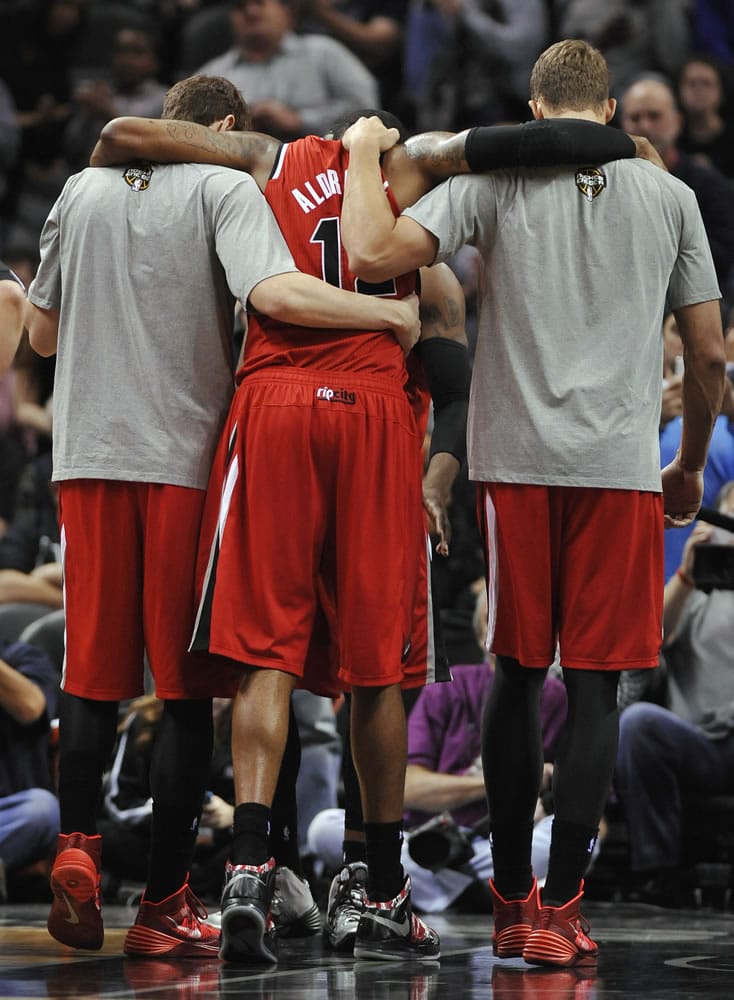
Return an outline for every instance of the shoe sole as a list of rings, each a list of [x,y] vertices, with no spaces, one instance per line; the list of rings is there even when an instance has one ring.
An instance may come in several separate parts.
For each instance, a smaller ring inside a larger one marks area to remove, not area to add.
[[[235,905],[222,910],[221,927],[221,940],[219,956],[223,961],[236,962],[252,962],[272,964],[278,961],[277,951],[274,940],[271,948],[267,938],[265,921],[259,909],[253,906]]]
[[[95,907],[93,924],[87,921],[78,909],[88,904],[94,907],[98,884],[98,873],[94,863],[86,852],[73,848],[68,848],[57,859],[51,872],[50,885],[55,898],[47,922],[47,929],[53,938],[66,946],[95,951],[101,949],[104,942],[104,931],[101,914]]]
[[[437,962],[440,958],[440,950],[430,954],[422,954],[409,947],[398,950],[384,950],[378,945],[371,945],[354,943],[354,959],[400,961]]]
[[[599,951],[589,952],[580,951],[575,944],[559,934],[549,931],[538,930],[533,932],[521,955],[528,964],[568,968],[582,968],[596,965]]]
[[[507,928],[498,934],[493,944],[493,954],[499,958],[523,957],[524,950],[532,929],[529,925],[518,924]]]
[[[338,937],[334,936],[325,929],[323,936],[324,942],[331,950],[342,953],[353,953],[356,940],[356,929]]]
[[[62,853],[53,866],[50,879],[51,887],[55,894],[60,893],[57,897],[64,901],[63,897],[68,896],[80,904],[92,899],[96,895],[98,880],[98,874],[96,868],[88,855],[79,849],[69,848]]]
[[[128,931],[123,946],[124,953],[131,957],[149,957],[165,955],[174,958],[217,958],[219,953],[219,941],[207,943],[181,939],[141,925],[133,925]]]

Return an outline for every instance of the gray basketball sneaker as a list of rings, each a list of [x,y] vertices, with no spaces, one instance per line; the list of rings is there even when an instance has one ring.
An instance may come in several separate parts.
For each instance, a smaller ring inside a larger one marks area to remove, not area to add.
[[[333,879],[330,887],[324,931],[324,939],[335,951],[352,952],[361,915],[364,909],[366,894],[367,866],[362,861],[349,864],[345,864]]]
[[[385,902],[366,899],[364,910],[360,919],[354,946],[354,958],[385,960],[437,960],[440,956],[440,940],[437,932],[423,922],[412,910],[410,877],[406,876],[401,892],[394,899]]]
[[[275,882],[271,905],[272,916],[277,936],[282,938],[291,937],[302,937],[318,934],[322,927],[319,909],[313,898],[308,881],[286,866],[278,866],[275,872]]]

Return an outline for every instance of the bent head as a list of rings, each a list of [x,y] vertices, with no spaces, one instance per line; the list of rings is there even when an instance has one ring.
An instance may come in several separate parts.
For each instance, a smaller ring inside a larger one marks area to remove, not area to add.
[[[252,125],[250,112],[247,104],[238,89],[228,80],[222,77],[207,76],[199,74],[184,79],[173,85],[166,94],[162,115],[163,119],[174,119],[192,122],[207,126],[226,119],[231,116],[233,121],[230,127],[238,131],[248,131]]]
[[[540,55],[533,68],[530,80],[530,106],[535,117],[551,117],[574,114],[606,122],[612,118],[616,107],[615,101],[609,97],[609,77],[607,63],[601,52],[583,40],[569,39],[554,43]]]
[[[351,110],[335,121],[323,137],[327,139],[340,139],[351,125],[361,118],[377,117],[387,128],[396,128],[400,136],[399,140],[402,144],[409,136],[409,131],[400,119],[390,112],[383,109],[367,108]]]

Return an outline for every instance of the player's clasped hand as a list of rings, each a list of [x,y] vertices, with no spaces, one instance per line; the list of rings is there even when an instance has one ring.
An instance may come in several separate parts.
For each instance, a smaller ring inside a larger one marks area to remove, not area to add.
[[[361,117],[345,131],[342,137],[342,144],[348,151],[356,140],[373,141],[378,144],[380,152],[384,152],[394,146],[400,139],[398,128],[387,128],[377,116]]]

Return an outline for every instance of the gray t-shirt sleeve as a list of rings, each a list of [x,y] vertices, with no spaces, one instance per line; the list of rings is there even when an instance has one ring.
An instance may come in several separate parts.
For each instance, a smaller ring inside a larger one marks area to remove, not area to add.
[[[667,294],[667,308],[672,310],[685,306],[721,298],[715,269],[709,243],[695,196],[691,189],[678,187],[678,199],[682,216],[678,256],[670,278]]]
[[[426,194],[414,205],[406,209],[403,214],[413,219],[438,239],[439,245],[435,262],[445,261],[464,245],[489,244],[497,230],[498,210],[493,179],[490,175],[452,177]]]
[[[215,246],[218,257],[224,268],[229,289],[245,304],[254,286],[266,278],[298,270],[265,197],[251,178],[245,174],[234,184],[228,183],[227,177],[221,174],[212,178],[213,186],[223,185],[223,191],[219,190],[215,218]]]
[[[40,263],[36,274],[28,289],[28,298],[33,304],[42,309],[60,310],[61,301],[61,273],[59,249],[60,237],[59,219],[62,200],[64,196],[63,191],[51,210],[43,227],[40,239]]]

